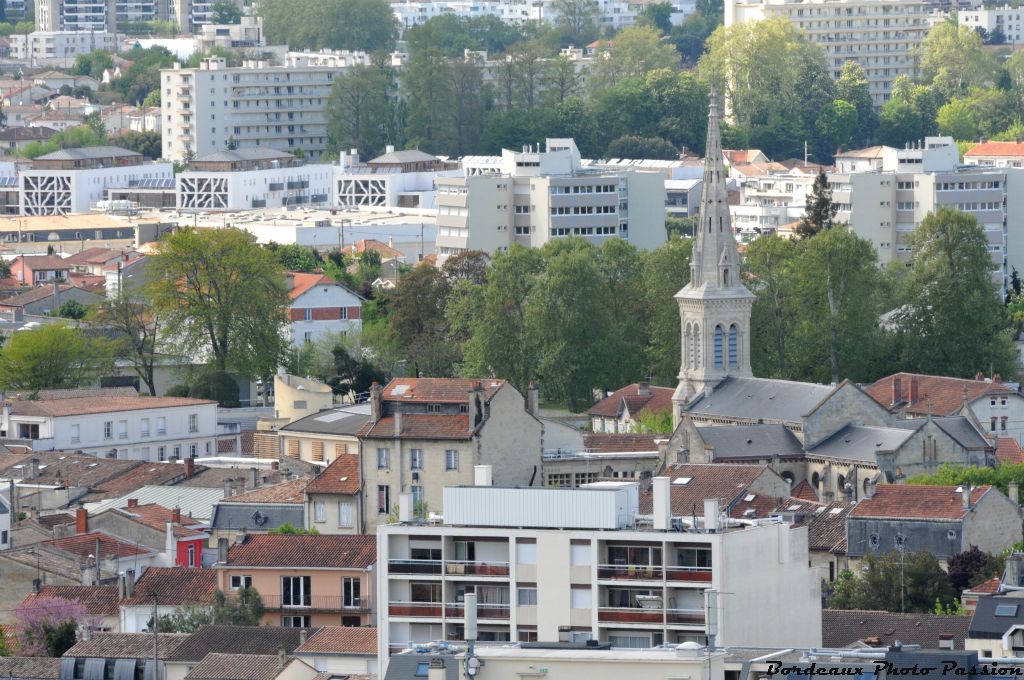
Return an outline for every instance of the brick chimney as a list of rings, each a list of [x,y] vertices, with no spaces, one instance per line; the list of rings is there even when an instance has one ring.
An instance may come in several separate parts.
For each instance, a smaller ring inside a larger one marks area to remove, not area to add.
[[[909,390],[908,405],[912,405],[916,403],[919,397],[918,390],[918,381],[916,377],[911,377],[910,380]]]
[[[895,376],[892,381],[892,390],[891,405],[897,405],[902,399],[902,380],[900,376]]]
[[[195,463],[193,458],[189,457],[184,459],[184,473],[186,478],[190,478],[194,476],[195,472]]]
[[[127,501],[127,507],[130,508],[134,508],[138,507],[138,499],[136,498],[129,498]]]
[[[978,381],[983,381],[985,380],[985,376],[983,372],[981,371],[980,371],[976,373],[975,380]]]
[[[172,509],[171,520],[174,524],[181,524],[181,511],[180,507],[176,507]]]
[[[88,511],[83,508],[78,508],[76,511],[75,522],[76,530],[76,534],[83,534],[88,532]]]
[[[379,382],[375,381],[371,384],[370,391],[371,421],[375,423],[379,421],[383,414],[382,411],[383,402],[382,398],[383,388]]]
[[[650,396],[651,394],[650,383],[646,381],[638,382],[637,393],[638,396]]]

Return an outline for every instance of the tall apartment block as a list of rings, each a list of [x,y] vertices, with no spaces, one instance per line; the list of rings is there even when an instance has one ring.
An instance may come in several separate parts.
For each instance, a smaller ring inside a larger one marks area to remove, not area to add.
[[[386,670],[389,655],[425,642],[464,639],[465,594],[476,594],[479,642],[600,640],[618,647],[638,647],[694,641],[703,644],[781,648],[819,645],[821,637],[820,583],[808,564],[807,530],[772,521],[740,521],[724,518],[715,498],[683,517],[672,516],[669,477],[654,478],[652,515],[638,515],[638,485],[632,482],[599,482],[574,489],[475,486],[447,487],[444,491],[444,516],[440,523],[411,521],[411,497],[400,498],[399,523],[378,526],[378,635],[381,674]],[[779,612],[785,612],[785,625],[779,625]]]
[[[183,68],[177,63],[174,68],[161,71],[163,158],[179,161],[194,156],[201,156],[229,148],[266,148],[290,152],[301,150],[308,159],[318,159],[326,149],[325,109],[335,77],[344,71],[345,66],[311,66],[300,54],[294,57],[290,55],[283,66],[272,66],[264,62],[246,62],[242,67],[228,67],[222,57],[203,60],[198,68]]]
[[[652,249],[665,241],[665,187],[663,174],[630,168],[613,170],[587,168],[582,165],[579,152],[572,139],[547,139],[545,149],[524,148],[522,152],[503,150],[500,165],[475,167],[472,158],[464,160],[465,178],[437,178],[438,231],[437,242],[439,261],[467,250],[482,250],[491,254],[506,250],[514,243],[538,248],[552,239],[579,236],[597,243],[618,236],[642,249]]]
[[[725,25],[782,17],[786,18],[807,35],[808,39],[824,48],[833,77],[837,78],[845,61],[852,60],[863,66],[875,105],[880,106],[890,99],[894,79],[902,74],[914,78],[918,73],[918,51],[928,29],[928,4],[922,0],[725,0]]]
[[[44,32],[105,32],[114,33],[125,24],[155,21],[173,21],[185,32],[195,32],[203,25],[212,23],[212,9],[217,0],[36,0],[36,30]],[[227,0],[236,4],[241,8],[241,0]]]

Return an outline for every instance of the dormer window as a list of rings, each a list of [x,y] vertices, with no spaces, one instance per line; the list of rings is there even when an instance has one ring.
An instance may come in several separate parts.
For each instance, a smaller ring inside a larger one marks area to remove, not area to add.
[[[427,413],[441,413],[441,404],[427,404]]]

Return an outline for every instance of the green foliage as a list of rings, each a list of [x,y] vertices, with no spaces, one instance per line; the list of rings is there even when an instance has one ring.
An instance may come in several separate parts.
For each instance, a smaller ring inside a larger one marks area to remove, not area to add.
[[[107,143],[105,131],[101,133],[94,127],[87,125],[79,125],[58,132],[45,142],[32,142],[26,145],[22,152],[25,157],[31,159],[62,149],[87,147],[103,145]]]
[[[46,323],[32,330],[15,332],[5,347],[0,351],[0,388],[28,390],[74,388],[89,384],[94,379],[112,369],[114,350],[113,343],[101,337],[93,337],[79,329],[63,323]]]
[[[56,311],[55,316],[68,319],[76,320],[84,318],[87,312],[86,307],[76,300],[70,299],[61,304]]]
[[[554,0],[552,7],[557,17],[555,24],[562,37],[562,41],[570,45],[581,47],[588,44],[597,37],[598,29],[598,3],[594,0]]]
[[[859,127],[858,118],[858,110],[853,104],[841,99],[836,99],[823,107],[816,120],[816,127],[819,137],[819,157],[828,158],[831,153],[837,149],[849,148],[854,142],[854,137]]]
[[[265,609],[258,591],[250,587],[240,589],[232,596],[228,596],[219,590],[215,591],[212,607],[212,613],[213,623],[220,625],[236,625],[255,626],[260,625]]]
[[[670,435],[674,432],[673,419],[671,411],[663,411],[655,413],[644,410],[636,420],[635,431],[641,433]]]
[[[656,69],[679,69],[680,55],[672,45],[662,41],[657,29],[646,26],[638,25],[625,28],[615,36],[614,40],[603,44],[598,48],[594,64],[591,68],[588,83],[592,90],[597,91],[610,86],[624,78],[630,77],[643,78],[647,73]]]
[[[692,250],[692,239],[670,238],[668,242],[645,255],[642,286],[644,291],[644,308],[641,318],[647,318],[646,374],[651,376],[654,384],[670,385],[675,382],[679,371],[681,339],[681,328],[678,305],[673,295],[689,281],[689,268]]]
[[[159,159],[162,155],[162,138],[160,132],[151,130],[142,132],[129,130],[119,133],[113,141],[117,146],[140,153],[145,157],[151,159]]]
[[[835,92],[837,99],[852,104],[856,110],[857,122],[854,133],[854,144],[861,145],[866,145],[873,137],[878,124],[878,119],[870,92],[869,84],[863,68],[853,60],[848,60],[843,63],[839,78],[835,84]]]
[[[211,6],[212,15],[211,18],[211,23],[216,24],[237,24],[241,23],[242,12],[234,2],[217,2]]]
[[[43,625],[43,630],[47,655],[51,657],[61,657],[68,650],[77,643],[77,633],[78,623],[73,620],[65,620],[58,623],[48,623]]]
[[[219,407],[230,408],[236,408],[240,406],[239,397],[240,392],[238,383],[231,375],[224,371],[207,371],[200,375],[192,384],[189,389],[189,396],[193,398],[213,400],[218,402]]]
[[[412,373],[417,376],[449,376],[453,374],[458,350],[448,342],[448,322],[444,315],[451,284],[437,269],[427,266],[419,266],[402,278],[390,296],[390,311],[387,322],[387,327],[391,337],[407,359]]]
[[[216,46],[205,52],[195,52],[183,63],[183,67],[188,68],[199,68],[202,62],[207,59],[214,58],[223,58],[228,66],[241,66],[243,59],[243,55],[238,51]]]
[[[465,50],[478,51],[485,51],[491,54],[503,53],[526,37],[522,28],[514,24],[504,22],[498,17],[491,15],[479,17],[462,17],[450,14],[432,18],[421,24],[411,27],[405,32],[404,37],[415,50],[428,46],[440,50],[446,57],[461,58]]]
[[[671,17],[673,10],[671,3],[667,2],[655,2],[646,5],[640,13],[638,17],[638,22],[650,26],[663,34],[667,34],[672,30]]]
[[[611,158],[630,158],[676,160],[679,156],[678,150],[668,141],[659,137],[623,136],[613,141],[608,147],[607,156]]]
[[[194,633],[200,626],[214,624],[214,614],[211,608],[192,605],[177,606],[172,613],[161,616],[157,624],[158,633]],[[147,630],[153,631],[154,622],[151,616],[146,625]]]
[[[319,532],[316,528],[304,529],[300,527],[297,528],[286,522],[278,527],[273,529],[268,530],[267,534],[278,535],[319,535]]]
[[[0,257],[0,279],[5,279],[11,277],[11,272],[10,263],[6,260]]]
[[[948,576],[951,583],[958,593],[993,576],[1002,574],[1001,563],[998,557],[981,551],[977,546],[971,546],[968,550],[957,553],[951,556],[948,562]]]
[[[382,152],[386,144],[400,138],[405,132],[399,129],[398,116],[399,107],[396,76],[392,69],[375,66],[355,65],[336,78],[331,93],[326,114],[328,139],[332,151],[347,151],[354,148],[358,150],[367,158],[373,158]]]
[[[980,467],[967,467],[943,463],[935,473],[918,475],[910,478],[907,483],[946,486],[959,486],[966,484],[976,487],[990,485],[999,489],[1003,494],[1007,494],[1010,482],[1016,482],[1019,486],[1024,486],[1024,464],[1015,464],[1003,463],[998,468]]]
[[[121,56],[131,62],[131,66],[117,79],[111,83],[111,88],[119,94],[124,102],[136,104],[143,102],[152,90],[160,90],[160,69],[172,67],[176,59],[172,53],[163,47],[156,46],[149,48],[136,47]]]
[[[943,21],[937,24],[930,30],[922,45],[921,67],[925,80],[931,83],[949,99],[966,93],[972,86],[980,86],[996,76],[997,65],[993,56],[983,48],[981,37],[968,26],[959,26],[954,22]]]
[[[89,76],[99,81],[102,79],[103,73],[106,69],[114,70],[114,62],[112,56],[107,52],[103,50],[96,50],[85,54],[80,54],[76,57],[72,72],[73,75],[82,75]]]
[[[798,225],[796,231],[800,238],[809,238],[824,230],[831,229],[834,225],[834,219],[839,207],[832,200],[832,194],[826,173],[820,172],[813,183],[811,192],[807,197],[805,212]]]
[[[386,0],[267,0],[260,3],[258,10],[264,21],[268,44],[286,44],[311,49],[345,49],[372,52],[393,50],[397,36],[397,22],[389,4]]]
[[[722,23],[722,12],[706,14],[699,10],[688,15],[679,26],[672,27],[670,38],[688,66],[696,65],[704,51],[706,40]]]
[[[302,272],[306,273],[313,272],[323,261],[318,251],[311,247],[294,244],[279,244],[272,242],[267,245],[267,249],[274,254],[284,269],[290,272]]]
[[[937,603],[944,608],[954,603],[956,594],[946,574],[935,557],[926,551],[908,553],[891,552],[883,555],[866,554],[856,572],[847,571],[841,572],[834,586],[834,591],[828,602],[829,608],[879,610],[894,612],[934,612]]]

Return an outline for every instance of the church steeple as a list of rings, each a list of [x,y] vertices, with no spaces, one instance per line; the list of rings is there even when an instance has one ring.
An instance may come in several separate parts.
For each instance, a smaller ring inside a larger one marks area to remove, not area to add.
[[[727,179],[721,145],[720,119],[716,91],[711,88],[699,223],[694,232],[689,283],[675,295],[679,305],[682,330],[681,367],[678,386],[673,396],[674,420],[677,425],[690,401],[712,391],[716,385],[729,376],[751,377],[749,354],[750,318],[754,296],[741,282],[739,256],[732,229],[728,203]]]

